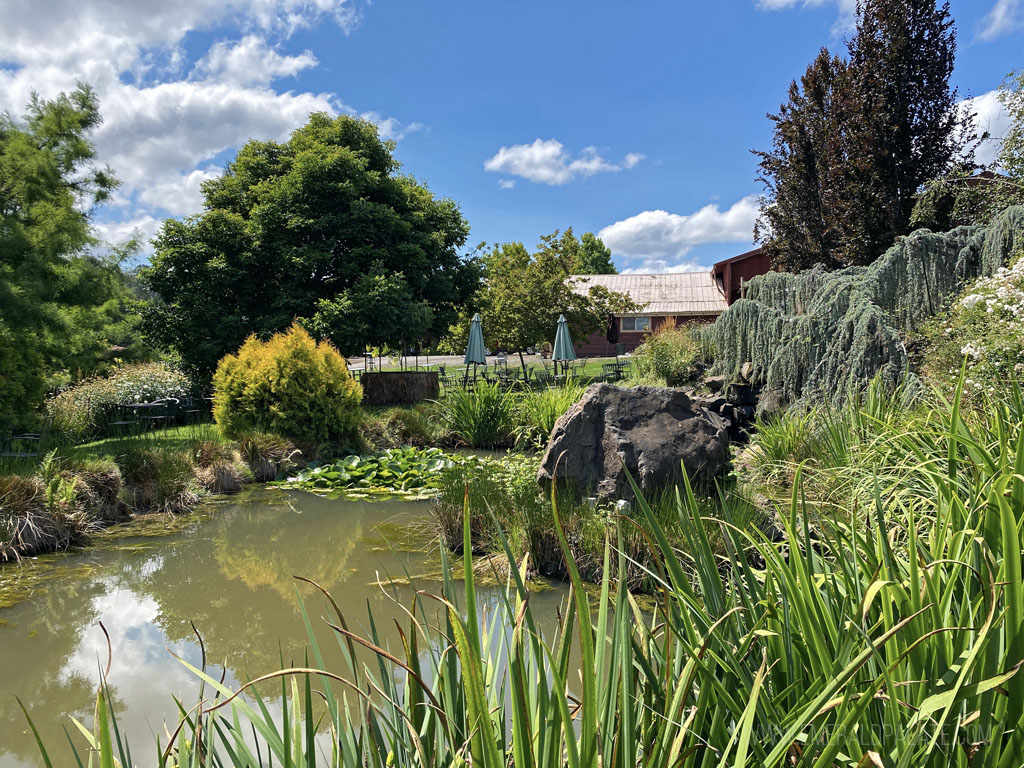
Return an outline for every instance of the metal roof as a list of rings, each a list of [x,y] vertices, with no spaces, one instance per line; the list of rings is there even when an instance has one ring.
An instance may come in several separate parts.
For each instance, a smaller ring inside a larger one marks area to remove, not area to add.
[[[729,307],[725,297],[716,285],[712,272],[698,272],[651,274],[571,275],[575,291],[586,294],[590,286],[603,286],[612,292],[628,294],[634,301],[646,305],[640,312],[626,314],[649,315],[717,315]]]

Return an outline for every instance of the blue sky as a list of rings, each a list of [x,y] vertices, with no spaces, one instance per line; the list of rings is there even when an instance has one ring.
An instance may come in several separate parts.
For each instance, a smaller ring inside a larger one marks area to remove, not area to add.
[[[315,109],[366,115],[398,142],[396,154],[407,170],[427,182],[435,192],[458,200],[472,227],[471,242],[521,240],[530,245],[555,228],[602,232],[622,270],[692,269],[749,248],[756,193],[754,148],[768,147],[771,127],[764,114],[777,108],[788,86],[823,45],[839,51],[850,24],[850,0],[724,0],[720,2],[425,2],[421,0],[219,0],[0,0],[7,21],[0,30],[0,107],[18,111],[32,87],[49,96],[83,78],[96,85],[107,121],[96,137],[102,157],[125,180],[116,203],[99,213],[100,235],[115,242],[136,229],[149,236],[167,215],[183,216],[199,210],[199,182],[218,173],[246,137],[283,139]],[[1012,68],[1023,66],[1024,0],[955,0],[951,5],[960,35],[955,83],[964,98],[973,96],[986,124],[997,134],[1003,120],[992,92]]]

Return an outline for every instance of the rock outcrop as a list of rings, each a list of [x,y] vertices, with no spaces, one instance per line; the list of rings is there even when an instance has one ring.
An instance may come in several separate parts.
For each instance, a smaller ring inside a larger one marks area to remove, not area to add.
[[[606,499],[628,498],[633,495],[627,477],[631,475],[645,494],[681,480],[681,464],[693,482],[698,482],[720,473],[727,465],[729,457],[728,422],[682,390],[647,386],[626,388],[605,384],[596,384],[589,387],[581,400],[559,419],[553,431],[538,474],[538,481],[546,486],[552,482]]]

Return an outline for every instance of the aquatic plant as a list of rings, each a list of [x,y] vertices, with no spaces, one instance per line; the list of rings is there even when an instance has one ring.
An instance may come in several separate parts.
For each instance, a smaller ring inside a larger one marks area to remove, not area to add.
[[[515,399],[505,389],[493,384],[478,381],[472,388],[450,388],[442,398],[435,402],[437,416],[442,429],[451,435],[458,444],[474,448],[491,448],[511,445],[513,431],[515,427]]]
[[[1024,239],[1024,206],[1005,210],[987,227],[962,227],[940,235],[921,230],[901,239],[872,265],[829,272],[819,267],[795,274],[773,272],[752,279],[746,286],[745,295],[720,316],[706,332],[717,348],[714,371],[736,377],[745,361],[752,363],[754,382],[762,384],[772,404],[843,399],[879,373],[888,387],[894,387],[909,369],[903,336],[940,310],[971,279],[996,273]]]
[[[388,449],[365,455],[352,455],[336,461],[307,468],[286,480],[273,483],[276,487],[304,490],[324,494],[330,499],[342,498],[399,497],[409,499],[420,499],[432,497],[441,485],[445,473],[457,466],[472,464],[482,465],[488,461],[478,457],[447,454],[436,448],[419,449],[410,447]]]

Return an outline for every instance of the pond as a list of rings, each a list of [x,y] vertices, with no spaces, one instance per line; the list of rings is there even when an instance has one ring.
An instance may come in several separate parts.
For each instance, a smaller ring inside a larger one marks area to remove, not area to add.
[[[43,765],[14,695],[24,701],[58,765],[67,762],[66,729],[75,731],[70,715],[90,725],[100,671],[108,662],[107,642],[99,623],[109,632],[111,649],[110,684],[121,729],[129,734],[137,757],[150,754],[155,736],[177,723],[173,696],[194,703],[199,683],[171,652],[199,667],[203,654],[192,623],[203,637],[210,673],[232,685],[292,663],[303,665],[307,641],[295,590],[307,604],[328,667],[342,672],[344,663],[330,632],[317,618],[326,615],[326,602],[313,588],[292,578],[298,574],[314,580],[332,592],[353,631],[368,633],[367,608],[371,608],[381,638],[395,648],[399,642],[394,619],[407,626],[406,616],[391,594],[408,604],[412,594],[407,577],[420,589],[439,592],[440,554],[428,521],[428,502],[330,500],[304,492],[258,489],[214,501],[187,518],[147,525],[138,521],[99,536],[90,549],[0,568],[0,586],[31,579],[31,594],[0,611],[0,768]],[[548,618],[553,628],[562,590],[548,588],[530,598],[537,616]],[[483,608],[499,599],[496,588],[482,589]]]

